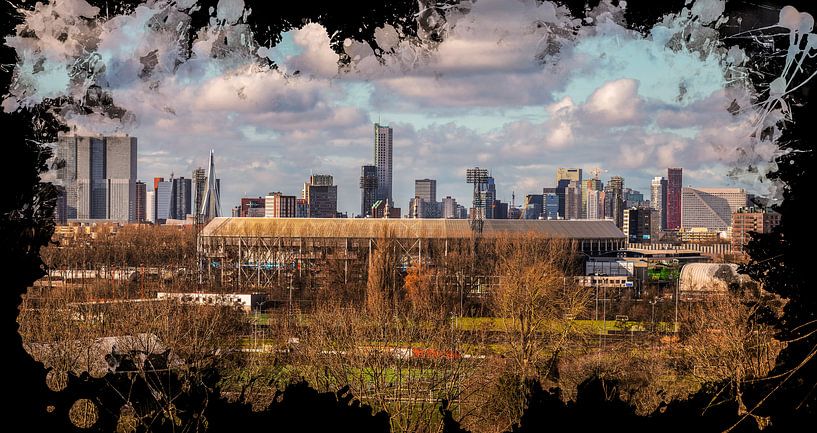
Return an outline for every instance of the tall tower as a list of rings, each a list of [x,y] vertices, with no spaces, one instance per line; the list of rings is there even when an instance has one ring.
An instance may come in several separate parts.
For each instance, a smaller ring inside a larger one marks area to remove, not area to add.
[[[193,170],[192,175],[192,193],[193,209],[196,214],[198,214],[201,208],[202,202],[204,199],[204,193],[206,189],[207,180],[205,168],[200,167]]]
[[[623,194],[624,190],[624,178],[620,176],[612,176],[608,184],[608,190],[611,194],[610,207],[611,215],[616,225],[619,229],[623,229],[624,209],[624,198]]]
[[[378,183],[377,167],[373,165],[363,165],[361,168],[360,184],[361,194],[361,206],[360,215],[364,217],[371,215],[371,206],[375,203]]]
[[[375,123],[374,126],[374,138],[373,161],[377,171],[377,177],[378,183],[376,197],[377,200],[387,200],[392,207],[393,203],[392,188],[393,166],[392,162],[393,148],[393,132],[392,128]]]
[[[651,183],[651,195],[650,199],[651,207],[657,211],[659,220],[656,224],[658,229],[663,230],[667,228],[666,214],[667,206],[667,186],[668,182],[665,178],[658,176],[659,177],[654,177]]]
[[[204,222],[216,217],[220,217],[220,184],[217,180],[214,165],[214,151],[211,150],[209,161],[206,186],[201,206],[201,209],[198,210],[200,222]]]
[[[66,217],[85,219],[112,219],[120,221],[132,221],[136,219],[136,170],[137,138],[128,136],[120,137],[86,137],[74,135],[60,135],[57,153],[58,159],[64,163],[57,171],[57,180],[66,188]]]
[[[667,184],[666,223],[666,230],[676,230],[680,228],[682,223],[681,219],[682,209],[681,199],[682,195],[682,168],[668,168]]]

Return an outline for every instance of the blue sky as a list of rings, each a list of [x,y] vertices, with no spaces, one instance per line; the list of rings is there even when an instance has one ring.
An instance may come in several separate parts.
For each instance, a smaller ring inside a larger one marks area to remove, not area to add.
[[[665,174],[668,166],[685,167],[685,184],[697,186],[737,185],[762,192],[765,186],[753,178],[730,179],[726,173],[751,161],[759,164],[772,158],[771,150],[750,140],[755,113],[748,109],[735,117],[725,110],[732,100],[748,108],[750,95],[745,85],[726,85],[725,71],[731,66],[712,31],[690,9],[669,17],[646,37],[623,28],[623,10],[603,1],[582,27],[564,9],[548,2],[481,0],[446,17],[443,43],[422,39],[399,39],[399,29],[381,28],[376,33],[378,44],[388,51],[379,59],[363,42],[342,41],[353,63],[340,68],[325,28],[312,23],[286,33],[277,47],[252,46],[239,9],[222,13],[226,20],[195,36],[192,57],[178,64],[180,11],[170,16],[165,27],[147,26],[150,18],[167,12],[162,3],[140,6],[132,15],[115,17],[95,27],[72,24],[67,41],[60,42],[56,33],[71,15],[94,16],[99,13],[82,0],[64,0],[54,5],[43,5],[27,18],[31,27],[40,29],[36,40],[11,37],[7,41],[20,55],[19,91],[3,103],[5,110],[61,92],[80,97],[90,83],[66,76],[71,65],[96,53],[99,59],[94,81],[111,94],[115,104],[129,111],[124,120],[68,112],[64,120],[88,133],[128,133],[139,138],[139,178],[188,174],[197,166],[205,166],[209,150],[214,149],[224,192],[224,213],[244,195],[257,196],[274,190],[297,195],[311,172],[330,172],[339,186],[339,209],[354,214],[359,210],[358,168],[371,160],[374,121],[394,127],[394,194],[397,205],[406,208],[416,178],[437,178],[439,197],[449,195],[470,206],[470,190],[463,179],[465,168],[477,165],[492,169],[503,202],[553,185],[556,167],[580,167],[588,174],[595,166],[604,169],[603,182],[613,175],[625,176],[625,186],[647,193],[651,177]],[[158,64],[146,75],[139,59],[156,50]],[[213,56],[213,43],[226,35],[230,48]],[[679,31],[695,34],[685,46],[676,42]],[[266,68],[264,58],[275,60],[278,70]],[[46,69],[36,73],[32,66],[42,59]],[[244,7],[240,0],[224,1],[235,7]],[[720,0],[698,0],[718,7]]]

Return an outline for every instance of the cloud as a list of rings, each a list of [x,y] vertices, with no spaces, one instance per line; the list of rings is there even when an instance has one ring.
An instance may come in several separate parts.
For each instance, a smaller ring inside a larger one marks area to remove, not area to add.
[[[624,125],[637,123],[641,114],[641,100],[638,94],[638,82],[633,79],[620,79],[607,82],[593,92],[583,107],[586,117],[599,124],[614,126]]]
[[[18,52],[17,88],[3,104],[5,110],[63,94],[82,100],[89,85],[98,84],[127,114],[123,119],[106,117],[103,112],[63,111],[66,120],[91,133],[126,132],[139,137],[139,174],[144,178],[187,172],[206,163],[207,151],[213,147],[225,190],[225,207],[245,194],[259,195],[276,189],[297,195],[312,169],[334,174],[342,210],[357,210],[359,165],[371,161],[372,121],[382,114],[395,129],[395,193],[398,206],[405,207],[413,191],[413,178],[436,177],[440,196],[452,195],[468,206],[471,192],[463,179],[465,168],[477,165],[490,168],[497,179],[500,197],[508,201],[513,190],[520,198],[552,184],[556,167],[603,168],[626,177],[628,185],[647,190],[651,176],[663,174],[663,167],[681,165],[690,173],[716,173],[737,161],[757,163],[774,156],[775,146],[749,138],[755,118],[748,93],[739,83],[726,88],[725,64],[715,48],[705,53],[667,44],[684,25],[701,26],[682,17],[667,17],[648,37],[622,28],[623,8],[604,2],[588,13],[594,24],[581,27],[565,8],[550,2],[487,0],[461,4],[438,18],[442,42],[431,41],[421,28],[419,38],[404,38],[400,29],[385,27],[374,30],[381,53],[359,41],[338,41],[316,22],[289,31],[277,47],[258,47],[243,19],[249,12],[241,0],[223,1],[211,14],[211,25],[193,35],[186,32],[191,17],[180,8],[164,8],[162,2],[139,5],[132,14],[90,21],[77,18],[99,13],[82,0],[65,0],[47,5],[38,4],[25,21],[36,37],[11,36],[5,42]],[[352,63],[339,68],[338,56],[329,45],[341,42]],[[710,20],[718,10],[695,11]],[[274,59],[279,69],[267,68],[266,59]],[[742,110],[730,114],[733,99]]]

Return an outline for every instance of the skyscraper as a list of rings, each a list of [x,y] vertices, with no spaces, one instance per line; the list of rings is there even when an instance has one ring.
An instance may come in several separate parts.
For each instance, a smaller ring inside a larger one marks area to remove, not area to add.
[[[387,200],[390,206],[393,206],[392,186],[393,168],[392,162],[393,150],[393,132],[392,128],[375,123],[374,126],[374,138],[373,161],[377,171],[377,187],[376,200]]]
[[[156,193],[155,189],[147,188],[145,196],[145,222],[156,223],[156,213],[155,209],[156,201]]]
[[[361,191],[361,207],[360,216],[371,216],[371,208],[376,200],[378,181],[378,174],[377,167],[373,165],[363,165],[361,168],[360,187]]]
[[[185,219],[188,214],[194,214],[191,210],[191,200],[192,184],[191,179],[186,179],[183,177],[172,179],[173,185],[173,214],[172,218],[181,220]]]
[[[415,197],[418,197],[427,202],[436,202],[436,180],[432,179],[415,179]]]
[[[173,219],[175,215],[175,205],[172,179],[164,182],[163,178],[156,178],[161,179],[157,183],[155,178],[154,180],[157,186],[155,195],[156,203],[156,224],[163,224],[168,219]]]
[[[207,179],[205,168],[200,167],[193,170],[192,175],[192,195],[193,209],[196,214],[200,213],[206,187]]]
[[[680,228],[682,223],[682,186],[683,182],[682,173],[682,168],[668,168],[667,185],[667,197],[665,217],[666,225],[666,230],[676,230]]]
[[[582,203],[581,202],[582,211],[581,218],[594,219],[598,218],[598,214],[597,210],[598,206],[598,202],[591,205],[589,202],[590,191],[603,191],[603,183],[600,179],[594,178],[581,181],[581,189]],[[591,217],[590,206],[594,207],[594,211]],[[598,194],[596,194],[596,200],[598,200]]]
[[[147,203],[147,197],[146,195],[147,191],[145,183],[137,180],[136,185],[135,193],[136,191],[135,200],[135,221],[140,223],[146,221]]]
[[[432,179],[415,179],[415,194],[409,203],[409,209],[408,213],[411,218],[437,218],[441,217],[441,210],[440,205],[436,200],[436,180]]]
[[[447,195],[442,201],[442,218],[450,219],[454,219],[459,218],[458,205],[455,199]]]
[[[654,177],[651,183],[651,196],[650,200],[651,207],[657,211],[659,221],[657,225],[660,230],[665,230],[667,227],[666,215],[667,199],[667,181],[664,177]]]
[[[581,185],[582,187],[582,169],[576,168],[558,168],[556,174],[556,179],[557,193],[559,197],[560,215],[565,219],[575,219],[584,218],[584,211],[581,204],[582,198]],[[572,190],[568,192],[568,188],[572,188]],[[568,195],[570,195],[570,200],[568,200]]]
[[[624,206],[624,198],[623,194],[624,190],[624,178],[620,176],[612,176],[606,188],[610,195],[609,204],[609,208],[610,214],[605,216],[611,216],[618,228],[623,230]]]
[[[109,219],[121,221],[133,221],[136,217],[135,203],[136,197],[136,165],[137,139],[133,137],[87,137],[74,135],[59,135],[57,157],[64,163],[57,171],[57,182],[66,189],[66,217],[84,219]]]
[[[332,175],[323,174],[319,175],[311,175],[308,183],[304,183],[304,187],[302,193],[304,199],[308,205],[308,217],[313,218],[335,218],[337,214],[337,186],[333,185],[333,179]]]

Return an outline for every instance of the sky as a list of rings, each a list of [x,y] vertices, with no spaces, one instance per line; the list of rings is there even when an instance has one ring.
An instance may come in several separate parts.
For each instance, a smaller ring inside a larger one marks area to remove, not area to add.
[[[400,37],[400,30],[387,26],[376,31],[380,57],[361,41],[342,41],[351,63],[340,65],[325,28],[314,22],[288,32],[276,46],[256,46],[244,18],[252,12],[239,0],[220,0],[208,28],[195,35],[190,58],[181,55],[188,10],[196,1],[151,1],[127,15],[106,16],[83,0],[60,0],[27,13],[26,24],[4,40],[18,52],[16,83],[1,105],[7,111],[65,94],[82,100],[89,85],[99,85],[126,114],[113,118],[101,110],[89,115],[67,107],[60,115],[81,133],[129,134],[138,138],[138,178],[190,176],[193,169],[206,166],[210,149],[215,151],[216,170],[222,186],[222,212],[228,214],[243,196],[259,196],[275,190],[297,196],[311,173],[332,173],[338,188],[338,210],[358,214],[360,166],[372,162],[374,121],[394,128],[394,200],[404,210],[414,192],[414,179],[436,178],[438,199],[449,195],[470,207],[471,189],[464,179],[466,167],[487,167],[496,180],[498,198],[509,203],[513,192],[519,205],[527,195],[555,185],[556,167],[582,167],[586,179],[598,167],[605,182],[613,175],[624,176],[626,186],[648,195],[651,178],[666,175],[666,167],[684,167],[684,186],[710,187],[739,186],[755,193],[769,193],[771,184],[745,168],[751,165],[764,172],[776,154],[776,145],[752,137],[760,121],[778,120],[779,112],[763,118],[753,101],[741,51],[718,42],[715,28],[723,23],[723,0],[699,0],[656,25],[646,37],[623,27],[624,1],[614,7],[605,0],[582,22],[551,2],[484,0],[462,3],[442,20],[443,41],[435,44],[422,34],[416,39]],[[37,37],[21,37],[25,29]]]

